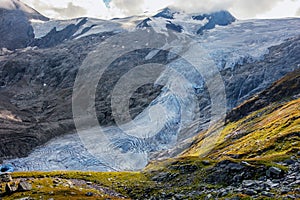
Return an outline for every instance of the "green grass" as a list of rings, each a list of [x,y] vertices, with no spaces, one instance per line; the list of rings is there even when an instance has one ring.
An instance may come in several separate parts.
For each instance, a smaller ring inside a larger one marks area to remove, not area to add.
[[[209,153],[209,158],[217,160],[227,157],[232,157],[247,160],[278,160],[279,157],[283,159],[290,155],[300,150],[300,140],[299,136],[300,132],[300,99],[298,99],[284,104],[274,104],[255,112],[240,120],[226,124],[221,132],[219,127],[217,130],[209,130],[203,133],[198,137],[198,141],[194,146],[184,153],[184,156],[202,156],[207,153],[205,149],[203,151],[202,146],[206,135],[210,135],[216,132],[219,133],[215,139],[217,141]]]

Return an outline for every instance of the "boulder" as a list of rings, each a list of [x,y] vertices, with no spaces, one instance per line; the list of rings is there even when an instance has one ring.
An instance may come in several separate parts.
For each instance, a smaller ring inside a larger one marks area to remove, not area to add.
[[[21,181],[18,185],[17,191],[21,192],[26,191],[30,191],[32,189],[32,185],[29,183],[25,181]]]
[[[266,171],[266,175],[271,178],[278,178],[282,177],[283,173],[284,172],[280,169],[276,167],[271,167]]]
[[[254,190],[250,189],[245,189],[244,192],[244,194],[246,194],[250,196],[256,195],[258,193]]]
[[[244,180],[242,183],[243,187],[249,187],[257,185],[255,184],[257,183],[253,180]]]
[[[264,191],[261,193],[263,196],[270,197],[274,197],[275,195],[274,194],[269,192]]]

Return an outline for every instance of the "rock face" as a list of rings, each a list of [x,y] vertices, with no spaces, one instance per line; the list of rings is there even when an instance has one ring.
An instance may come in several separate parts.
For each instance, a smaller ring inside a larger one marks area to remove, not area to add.
[[[26,15],[28,19],[32,19],[36,20],[47,21],[50,19],[40,14],[39,12],[32,8],[27,5],[19,0],[2,0],[0,3],[0,8],[8,10],[17,10],[22,12]]]
[[[13,57],[7,62],[2,62],[1,71],[1,77],[2,83],[1,94],[6,94],[1,96],[3,109],[8,109],[13,113],[12,116],[18,116],[18,118],[9,119],[1,118],[2,123],[0,156],[25,156],[33,147],[41,144],[58,135],[69,133],[75,130],[72,118],[72,94],[73,86],[78,68],[88,53],[106,38],[110,37],[114,33],[104,33],[97,36],[91,36],[67,43],[52,49],[40,50],[30,50],[25,53],[19,53],[17,57]],[[109,98],[107,98],[111,92],[111,88],[122,74],[135,65],[140,62],[144,62],[143,59],[149,52],[149,50],[136,54],[135,52],[128,56],[131,63],[122,67],[120,64],[121,60],[115,63],[115,66],[120,65],[119,69],[111,65],[112,70],[103,77],[104,83],[98,87],[98,94],[96,100],[96,107],[99,113],[99,122],[103,125],[110,125],[114,124]],[[154,87],[145,85],[138,90],[132,97],[131,108],[131,113],[134,117],[141,112],[160,92],[161,87]],[[163,52],[145,62],[165,62],[166,56]],[[15,134],[17,131],[20,144],[22,148],[12,145],[12,138],[17,139]],[[16,91],[24,91],[17,94]],[[145,100],[145,94],[148,94]]]
[[[280,169],[276,167],[271,167],[266,171],[266,175],[271,178],[279,178],[283,176],[283,171]]]
[[[279,101],[284,98],[289,98],[295,96],[297,96],[300,92],[299,86],[300,84],[300,70],[293,71],[295,72],[290,73],[282,79],[278,81],[277,81],[268,88],[268,90],[263,91],[253,98],[243,103],[236,108],[229,112],[227,116],[227,121],[232,121],[240,119],[248,114],[252,112],[260,109],[274,102]]]

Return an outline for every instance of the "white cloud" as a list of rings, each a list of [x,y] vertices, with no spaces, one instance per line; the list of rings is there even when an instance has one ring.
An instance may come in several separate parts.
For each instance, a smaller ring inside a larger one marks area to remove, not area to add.
[[[53,18],[61,19],[81,17],[84,16],[102,18],[110,18],[119,13],[114,10],[106,8],[105,4],[100,0],[83,0],[85,1],[79,0],[20,0],[22,1],[40,12],[48,17]]]
[[[117,8],[126,15],[133,15],[141,13],[143,13],[143,6],[145,2],[144,0],[113,0],[110,5],[111,5],[111,8]]]
[[[217,0],[192,0],[186,1],[178,0],[173,0],[173,2],[175,3],[171,4],[178,8],[188,12],[198,13],[215,11],[220,10],[227,10],[232,5],[233,1],[234,0],[221,0],[223,1]]]
[[[137,15],[147,11],[151,12],[151,13],[168,6],[175,7],[188,12],[201,13],[224,9],[224,10],[228,10],[233,13],[236,17],[241,19],[250,18],[275,18],[292,16],[296,16],[297,10],[300,6],[300,0],[221,0],[162,0],[111,0],[110,8],[107,8],[102,0],[21,0],[39,11],[46,16],[54,18],[71,18],[83,16],[95,17],[108,19],[110,18]]]
[[[300,6],[296,12],[296,16],[300,16]]]
[[[249,1],[245,0],[237,0],[233,5],[231,9],[230,9],[234,14],[240,18],[274,18],[293,17],[295,16],[296,8],[300,6],[300,0],[271,0],[273,1],[267,0],[253,0]]]

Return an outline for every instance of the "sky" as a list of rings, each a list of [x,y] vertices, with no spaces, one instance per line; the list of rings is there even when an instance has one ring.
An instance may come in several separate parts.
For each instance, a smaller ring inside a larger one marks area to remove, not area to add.
[[[196,13],[210,12],[220,10],[229,10],[237,19],[266,18],[300,17],[300,0],[21,0],[21,1],[34,8],[46,16],[51,18],[62,19],[66,19],[86,16],[91,17],[106,19],[117,17],[122,17],[145,14],[151,14],[167,6],[176,8],[187,12]]]

